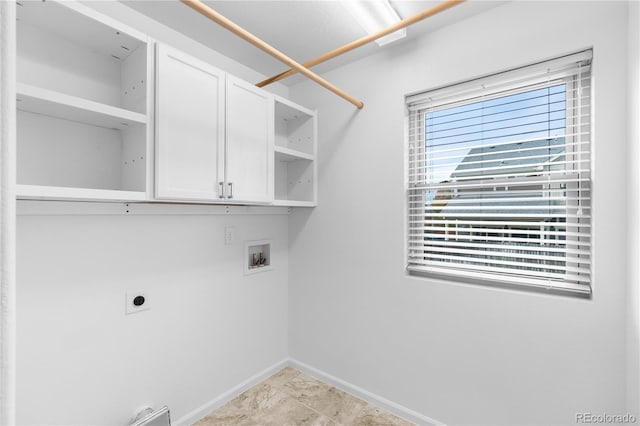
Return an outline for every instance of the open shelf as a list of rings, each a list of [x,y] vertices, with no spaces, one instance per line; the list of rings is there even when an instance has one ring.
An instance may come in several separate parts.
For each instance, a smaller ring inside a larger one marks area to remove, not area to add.
[[[144,201],[146,198],[146,192],[126,191],[94,189],[32,185],[16,185],[16,191],[17,197],[21,199],[31,199],[80,200],[129,201]]]
[[[315,203],[315,166],[314,161],[307,159],[281,160],[281,154],[276,154],[275,165],[275,200],[279,200],[280,205],[295,206],[297,202],[310,203]]]
[[[316,205],[317,179],[316,148],[316,113],[282,98],[275,97],[275,135],[274,158],[275,171],[274,186],[274,201],[272,205],[296,207],[312,207]]]
[[[146,37],[136,34],[132,30],[119,27],[117,23],[76,2],[50,1],[21,1],[16,9],[17,17],[17,74],[18,82],[91,101],[145,114],[147,92],[148,48]]]
[[[17,109],[20,110],[83,123],[101,127],[123,130],[134,124],[145,124],[147,119],[146,115],[116,107],[45,89],[21,83],[17,83]]]
[[[276,133],[275,142],[275,146],[286,148],[313,156],[315,153],[315,113],[302,107],[297,106],[289,101],[280,98],[276,98],[275,107],[275,129]]]
[[[16,96],[17,120],[17,197],[23,199],[44,199],[119,201],[137,201],[147,199],[152,151],[148,142],[152,139],[151,104],[148,94],[151,89],[153,56],[147,37],[130,29],[78,2],[50,1],[20,1],[17,8]]]
[[[146,124],[137,123],[127,126],[123,130],[108,128],[37,113],[19,110],[17,114],[17,183],[21,185],[34,186],[33,191],[41,193],[38,187],[67,188],[63,192],[56,190],[49,192],[45,191],[45,195],[58,194],[73,198],[74,194],[82,194],[79,198],[86,198],[90,191],[117,191],[146,193],[147,148],[146,141]],[[128,198],[124,195],[118,195],[117,199]],[[96,192],[100,199],[106,198]]]
[[[302,159],[314,161],[314,156],[311,154],[309,154],[295,150],[279,146],[275,146],[274,150],[276,157],[276,161],[294,161]]]
[[[119,31],[112,26],[94,19],[82,13],[77,12],[75,7],[63,4],[59,1],[38,1],[28,0],[18,2],[17,12],[18,18],[21,22],[40,29],[77,45],[91,50],[103,56],[111,56],[117,60],[125,59],[142,44],[141,40],[124,31]]]

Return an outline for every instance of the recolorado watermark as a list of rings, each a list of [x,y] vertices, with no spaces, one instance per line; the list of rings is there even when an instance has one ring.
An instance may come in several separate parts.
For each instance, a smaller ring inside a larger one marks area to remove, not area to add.
[[[607,413],[598,414],[588,413],[576,413],[575,418],[576,423],[581,424],[632,424],[637,423],[638,419],[634,415],[628,414],[605,414]]]

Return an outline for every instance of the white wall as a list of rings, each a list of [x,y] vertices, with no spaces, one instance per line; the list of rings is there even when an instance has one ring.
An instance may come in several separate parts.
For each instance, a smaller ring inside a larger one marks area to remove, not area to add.
[[[629,293],[628,297],[627,370],[627,399],[628,409],[640,418],[640,279],[640,224],[638,220],[640,216],[640,119],[640,54],[640,2],[632,1],[629,6],[629,15],[628,28],[629,34],[628,55],[629,103],[628,101],[629,151],[627,164],[629,173],[628,184],[629,215],[628,222],[629,227],[628,274]]]
[[[24,425],[127,425],[135,410],[145,404],[154,406],[169,405],[174,421],[287,357],[287,231],[288,216],[19,216],[17,232],[17,313],[17,377],[17,422]],[[242,78],[257,81],[266,77],[235,62],[117,2],[86,2],[92,7],[163,42],[168,43]],[[275,270],[245,277],[241,268],[243,241],[273,237]],[[151,310],[127,316],[123,315],[126,290],[144,290],[151,294],[153,306]],[[236,226],[236,243],[230,247],[223,244],[224,226]],[[273,91],[286,96],[289,90],[277,84]]]
[[[18,216],[17,418],[20,425],[126,425],[136,409],[146,404],[156,407],[167,404],[176,420],[287,357],[287,215],[255,216],[137,216],[118,215],[114,216]],[[275,265],[273,271],[245,276],[242,268],[244,240],[273,238],[272,258]],[[145,290],[152,306],[148,311],[125,315],[125,292],[129,290]],[[230,225],[236,228],[236,242],[232,245],[224,245],[224,227]]]
[[[418,39],[382,49],[380,53],[327,73],[325,78],[366,103],[361,111],[310,82],[291,87],[292,99],[319,110],[319,208],[295,211],[290,218],[289,345],[291,357],[450,425],[566,425],[575,424],[575,412],[626,413],[625,372],[626,221],[625,182],[626,144],[627,4],[623,2],[531,2],[512,2]],[[404,94],[411,93],[540,60],[594,46],[594,242],[594,294],[591,300],[406,277],[404,271],[404,201],[403,172]]]

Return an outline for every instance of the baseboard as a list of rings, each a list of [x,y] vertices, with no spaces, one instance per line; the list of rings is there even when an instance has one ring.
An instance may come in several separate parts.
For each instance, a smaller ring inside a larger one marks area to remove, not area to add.
[[[289,358],[288,365],[339,389],[355,396],[409,421],[413,422],[419,425],[432,426],[445,426],[444,423],[435,420],[366,390],[299,361]]]
[[[266,379],[283,368],[289,365],[289,360],[285,359],[256,374],[227,391],[182,417],[172,422],[172,426],[189,426],[201,419],[214,410],[222,406],[240,394]]]

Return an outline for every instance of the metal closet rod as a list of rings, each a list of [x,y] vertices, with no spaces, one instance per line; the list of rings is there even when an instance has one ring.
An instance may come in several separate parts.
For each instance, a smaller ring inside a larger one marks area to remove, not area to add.
[[[414,15],[377,32],[354,41],[343,46],[302,64],[303,67],[309,68],[333,58],[368,43],[411,25],[459,4],[466,0],[447,0],[439,4]],[[263,87],[267,85],[278,81],[295,74],[299,71],[293,68],[255,84],[259,87]]]
[[[233,22],[203,3],[199,0],[181,0],[183,3],[247,41],[290,67],[351,103],[360,109],[364,106],[363,102],[359,101],[354,98],[305,67],[270,45]]]

